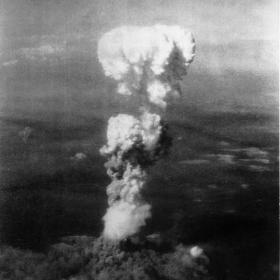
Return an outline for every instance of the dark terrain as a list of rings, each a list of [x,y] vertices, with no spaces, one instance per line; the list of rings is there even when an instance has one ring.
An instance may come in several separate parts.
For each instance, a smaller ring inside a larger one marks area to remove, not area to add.
[[[149,170],[150,175],[145,194],[146,199],[152,204],[153,215],[142,232],[143,236],[158,232],[175,247],[179,244],[190,246],[198,245],[203,248],[210,261],[210,269],[217,279],[242,280],[278,279],[278,101],[275,94],[278,90],[276,71],[263,68],[262,60],[252,55],[253,68],[239,69],[239,53],[254,49],[257,42],[246,42],[239,49],[239,44],[226,46],[218,52],[220,61],[217,68],[207,65],[209,56],[215,53],[216,47],[201,46],[196,60],[182,88],[184,94],[180,100],[171,102],[163,116],[168,122],[173,143],[170,153]],[[99,150],[106,140],[105,136],[108,117],[121,113],[137,113],[138,106],[133,98],[121,97],[115,94],[115,86],[110,79],[105,79],[96,58],[94,47],[82,39],[73,51],[71,46],[62,54],[31,58],[16,57],[17,61],[1,67],[0,156],[0,193],[1,271],[13,271],[14,267],[21,267],[22,271],[31,263],[29,274],[37,279],[48,279],[50,270],[58,273],[52,280],[77,274],[88,261],[88,251],[94,242],[91,236],[98,237],[102,231],[102,218],[107,207],[106,186],[110,181],[103,166],[105,160],[99,155]],[[53,252],[52,245],[71,235],[87,235],[84,246],[79,243],[66,248],[78,254],[72,270],[67,253],[61,252],[65,246],[60,242],[59,253]],[[156,254],[161,261],[165,252],[161,254],[155,251],[144,253],[144,260]],[[231,58],[237,58],[237,65],[230,69]],[[134,251],[126,253],[137,260],[139,254]],[[26,272],[21,272],[13,279],[24,279]],[[40,271],[35,267],[39,262],[42,266]],[[61,254],[67,260],[59,261]],[[12,279],[8,272],[6,279]]]
[[[145,235],[158,232],[172,240],[174,244],[200,245],[211,255],[213,263],[218,262],[228,279],[277,279],[278,232],[278,161],[277,136],[269,130],[268,124],[273,122],[268,115],[255,114],[213,113],[196,117],[193,112],[189,122],[170,121],[170,132],[173,136],[173,147],[169,155],[150,170],[150,176],[145,195],[153,208],[153,216],[144,230]],[[61,127],[52,123],[19,119],[2,119],[2,159],[6,160],[2,168],[1,225],[1,235],[2,243],[18,248],[46,251],[51,244],[59,241],[61,237],[72,235],[99,235],[102,230],[101,220],[106,208],[105,188],[109,181],[103,167],[103,161],[98,152],[105,140],[106,120],[94,119],[84,126]],[[29,126],[32,130],[26,140],[20,133]]]

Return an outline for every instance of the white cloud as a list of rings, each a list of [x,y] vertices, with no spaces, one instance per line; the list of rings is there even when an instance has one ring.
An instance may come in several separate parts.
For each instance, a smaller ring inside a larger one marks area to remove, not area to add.
[[[3,65],[5,67],[14,65],[18,63],[18,60],[16,59],[12,59],[14,60],[10,60],[2,63],[2,67]]]
[[[65,42],[60,43],[62,44],[44,44],[34,47],[27,48],[23,48],[19,49],[18,54],[19,56],[29,60],[46,60],[49,58],[53,58],[63,54],[65,52],[66,46]]]

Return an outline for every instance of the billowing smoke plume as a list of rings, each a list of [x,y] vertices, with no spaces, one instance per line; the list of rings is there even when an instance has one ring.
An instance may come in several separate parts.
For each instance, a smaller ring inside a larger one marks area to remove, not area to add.
[[[123,27],[115,29],[103,35],[98,44],[98,57],[106,75],[115,79],[118,83],[117,93],[128,95],[136,94],[140,99],[144,109],[139,117],[124,114],[120,114],[109,119],[107,134],[107,144],[99,150],[108,160],[106,164],[107,172],[112,181],[107,190],[109,208],[103,218],[105,223],[104,232],[104,237],[111,240],[121,240],[138,232],[141,226],[145,225],[146,219],[151,216],[151,206],[143,200],[141,193],[146,181],[147,173],[147,167],[153,164],[158,158],[167,153],[171,140],[167,133],[167,127],[159,115],[149,112],[148,108],[151,103],[162,108],[166,108],[166,99],[168,95],[178,95],[180,91],[180,81],[187,72],[187,68],[194,58],[194,40],[192,34],[177,26],[169,26],[158,25],[151,27]]]
[[[141,191],[144,186],[146,179],[146,174],[145,167],[149,166],[159,157],[166,152],[170,144],[170,139],[167,134],[166,126],[162,122],[158,115],[144,112],[139,119],[129,115],[121,114],[115,117],[110,118],[107,133],[107,145],[101,149],[101,153],[108,158],[106,165],[108,175],[112,178],[112,182],[107,188],[109,208],[104,218],[105,223],[104,236],[110,239],[119,240],[123,239],[138,232],[139,228],[145,224],[145,220],[151,216],[150,211],[151,206],[144,202],[141,196]]]
[[[103,35],[99,42],[98,49],[98,54],[99,60],[103,67],[106,76],[113,77],[118,83],[118,93],[126,95],[130,95],[134,93],[143,95],[147,97],[148,101],[161,107],[165,107],[166,103],[165,99],[168,94],[175,95],[181,92],[179,82],[187,72],[187,68],[194,58],[195,43],[191,33],[177,26],[172,26],[156,25],[152,27],[121,27],[113,30]]]

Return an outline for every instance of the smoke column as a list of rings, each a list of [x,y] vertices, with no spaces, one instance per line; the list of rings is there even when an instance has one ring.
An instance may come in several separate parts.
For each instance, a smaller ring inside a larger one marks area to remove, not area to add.
[[[159,115],[151,112],[151,108],[156,106],[164,110],[167,104],[166,100],[168,96],[177,96],[181,93],[180,82],[187,73],[187,69],[194,57],[195,45],[192,34],[179,26],[156,25],[151,27],[144,27],[126,26],[114,29],[102,36],[98,43],[98,57],[106,76],[113,78],[117,83],[117,93],[124,95],[135,95],[141,98],[141,114],[137,117],[125,114],[120,114],[109,119],[107,133],[107,144],[99,150],[107,159],[105,166],[112,181],[107,188],[108,202],[109,207],[104,217],[104,237],[109,240],[120,241],[138,232],[140,228],[145,225],[147,218],[151,217],[151,206],[143,200],[141,193],[147,179],[147,168],[167,152],[171,144],[171,140],[167,133],[167,127]]]

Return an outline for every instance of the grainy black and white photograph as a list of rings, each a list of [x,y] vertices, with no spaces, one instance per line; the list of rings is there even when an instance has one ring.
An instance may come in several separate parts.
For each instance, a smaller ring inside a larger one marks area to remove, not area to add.
[[[0,280],[277,280],[279,276],[279,147],[278,59],[279,3],[275,0],[0,0]]]

